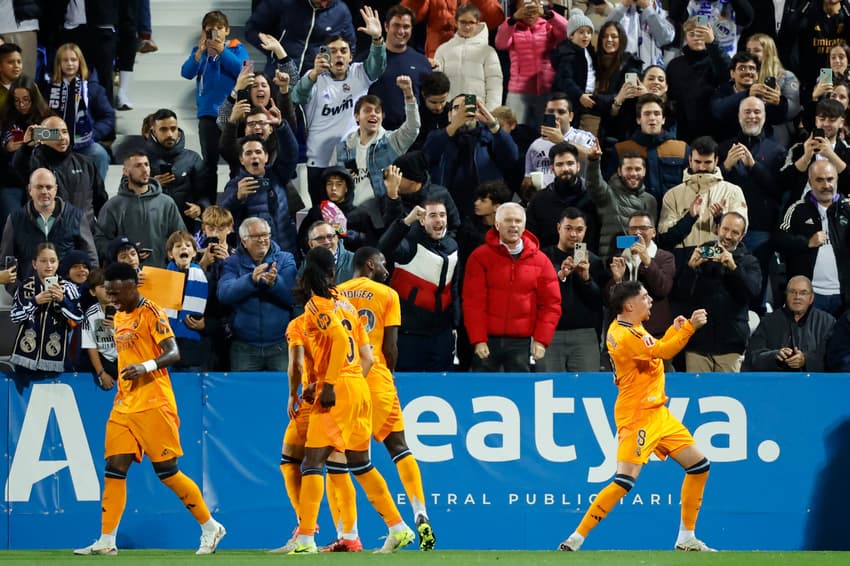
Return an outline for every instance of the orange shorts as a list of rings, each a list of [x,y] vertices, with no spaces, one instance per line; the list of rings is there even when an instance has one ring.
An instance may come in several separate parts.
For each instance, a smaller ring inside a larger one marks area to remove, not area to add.
[[[386,391],[371,391],[372,409],[372,431],[374,436],[377,441],[382,442],[392,432],[399,432],[404,431],[404,422],[401,408],[396,390]]]
[[[662,460],[695,443],[694,439],[690,432],[671,414],[666,406],[639,412],[629,424],[618,429],[618,438],[619,442],[617,460],[637,464],[646,464],[649,460],[650,456],[654,453]]]
[[[104,454],[106,458],[116,455],[132,454],[137,462],[141,462],[143,455],[147,455],[151,462],[160,462],[169,460],[183,455],[179,434],[180,421],[175,409],[167,405],[135,413],[123,413],[112,410],[106,426],[105,445]]]
[[[302,401],[297,411],[296,418],[290,420],[285,431],[283,443],[292,446],[304,446],[306,441],[310,415],[311,414],[313,405]]]
[[[305,446],[309,448],[319,448],[331,446],[340,451],[351,450],[368,450],[371,439],[371,398],[365,378],[342,378],[335,383],[336,405],[327,411],[318,404],[319,394],[317,392],[316,402],[310,415]]]

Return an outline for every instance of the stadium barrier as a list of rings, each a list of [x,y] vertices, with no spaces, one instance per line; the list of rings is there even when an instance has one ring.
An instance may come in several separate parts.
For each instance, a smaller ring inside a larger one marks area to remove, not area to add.
[[[431,520],[441,549],[552,549],[574,529],[592,498],[614,476],[616,448],[612,414],[616,391],[609,374],[405,374],[397,377],[409,444],[420,462]],[[831,374],[744,374],[671,374],[667,384],[671,411],[689,427],[712,464],[697,534],[714,547],[732,550],[849,549],[845,528],[850,489],[845,480],[850,461],[850,376]],[[5,379],[3,393],[9,416],[0,423],[0,437],[6,441],[2,469],[5,487],[0,516],[3,549],[69,548],[88,544],[99,534],[104,428],[114,395],[95,388],[89,375],[66,375],[17,391],[12,379]],[[172,377],[179,405],[184,453],[180,467],[200,484],[216,517],[229,528],[223,548],[270,548],[283,543],[296,522],[284,492],[278,461],[286,416],[286,381],[284,375],[248,374],[177,374]],[[588,539],[586,549],[671,549],[679,525],[679,492],[683,472],[676,463],[652,460],[644,469],[634,489]],[[171,492],[160,484],[147,461],[130,469],[127,507],[118,535],[119,548],[192,548],[200,529]],[[366,547],[379,547],[385,528],[358,488],[360,534]],[[412,524],[412,512],[384,448],[373,444],[373,460],[386,477],[405,519]],[[322,509],[319,544],[335,538],[327,509]]]

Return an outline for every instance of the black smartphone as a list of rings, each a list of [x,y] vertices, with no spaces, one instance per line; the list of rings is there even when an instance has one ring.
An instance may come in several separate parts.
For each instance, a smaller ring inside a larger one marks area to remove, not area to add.
[[[113,318],[117,312],[115,307],[112,305],[107,305],[104,310],[106,319],[107,318]]]
[[[213,30],[212,29],[208,29],[207,31],[206,29],[206,39],[209,40],[213,40],[214,36]]]
[[[812,132],[812,136],[815,138],[819,137],[821,138],[825,138],[825,131],[821,128],[814,128]]]
[[[465,97],[464,103],[466,107],[472,106],[473,108],[477,107],[477,96],[474,94],[466,94]]]
[[[776,82],[776,78],[772,76],[767,76],[769,77],[765,77],[764,82],[765,86],[775,89],[777,84]]]
[[[269,190],[270,188],[270,180],[266,177],[255,177],[256,180],[258,184],[258,189],[256,190],[262,190],[260,189]]]
[[[543,117],[542,125],[547,127],[554,128],[556,127],[556,116],[553,114],[544,114]]]
[[[8,270],[17,268],[18,262],[16,256],[4,256],[4,265],[3,269]]]
[[[173,170],[173,165],[170,163],[164,162],[160,164],[159,169],[159,173],[160,175],[171,174]]]
[[[356,159],[349,159],[344,162],[344,166],[347,170],[352,172],[357,173],[358,169],[356,161]]]
[[[208,237],[205,241],[205,246],[208,246],[219,243],[219,238],[214,236],[212,237]]]
[[[250,100],[249,99],[249,89],[245,88],[247,89],[242,89],[238,91],[237,90],[237,94],[236,98],[237,102],[246,101]]]

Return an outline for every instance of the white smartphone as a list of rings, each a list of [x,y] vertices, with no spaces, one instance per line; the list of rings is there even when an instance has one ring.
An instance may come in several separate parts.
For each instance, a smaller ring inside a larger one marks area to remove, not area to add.
[[[574,255],[574,266],[585,260],[587,260],[587,244],[583,242],[579,242],[575,244]]]
[[[625,82],[626,84],[637,85],[638,81],[638,77],[637,73],[631,72],[625,74]]]
[[[59,276],[49,276],[44,278],[45,287],[48,288],[52,287],[54,285],[58,284],[59,280]]]

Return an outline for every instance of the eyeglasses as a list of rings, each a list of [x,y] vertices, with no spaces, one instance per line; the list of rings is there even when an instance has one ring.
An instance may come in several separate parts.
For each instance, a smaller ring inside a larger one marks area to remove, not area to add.
[[[256,128],[261,127],[265,127],[269,123],[265,121],[251,121],[253,122],[248,122],[246,123],[246,127],[252,127]]]
[[[801,291],[793,290],[786,290],[786,294],[792,296],[802,297],[806,297],[812,294],[810,291],[806,290],[799,290]]]
[[[249,233],[248,238],[254,241],[260,241],[269,240],[271,235],[270,233],[266,232],[267,233],[255,234],[250,234]]]
[[[335,233],[330,233],[332,234],[323,235],[319,235],[310,239],[313,241],[318,242],[328,242],[332,241],[336,238],[337,234]]]

